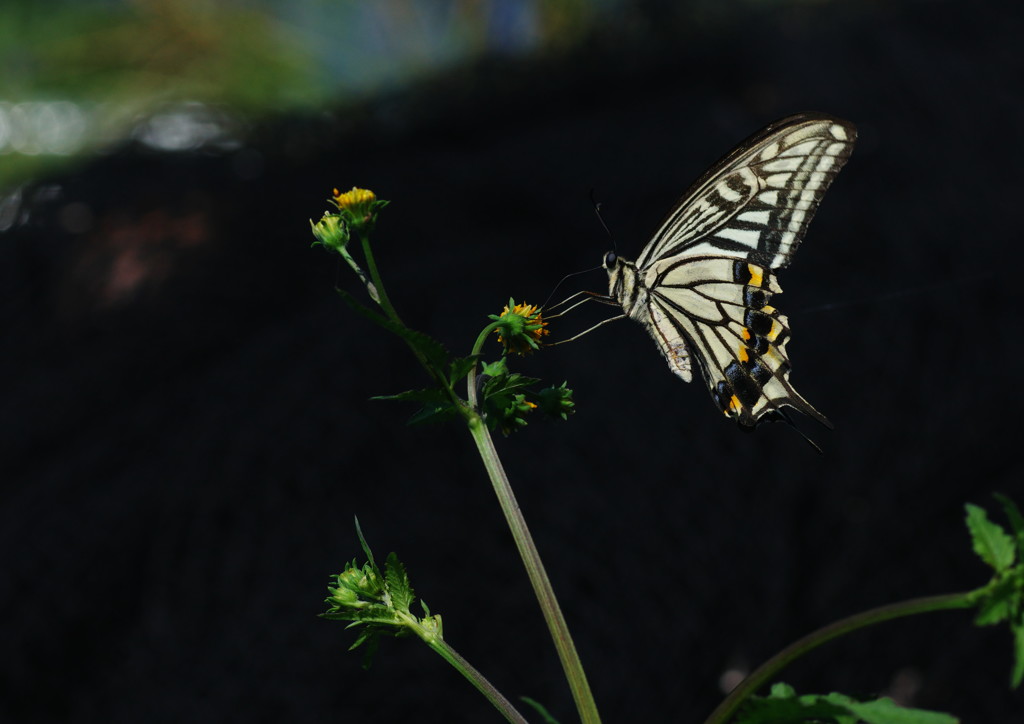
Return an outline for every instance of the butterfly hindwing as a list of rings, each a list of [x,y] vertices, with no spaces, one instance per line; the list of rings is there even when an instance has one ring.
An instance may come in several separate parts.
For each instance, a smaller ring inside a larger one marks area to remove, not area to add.
[[[760,419],[785,406],[792,406],[829,427],[828,420],[798,394],[789,382],[790,365],[786,351],[789,334],[788,319],[771,304],[772,296],[782,291],[771,270],[727,257],[693,257],[680,260],[666,260],[653,266],[645,281],[650,284],[649,306],[652,334],[656,340],[677,337],[691,347],[713,399],[724,414],[735,418],[742,427],[754,427]]]

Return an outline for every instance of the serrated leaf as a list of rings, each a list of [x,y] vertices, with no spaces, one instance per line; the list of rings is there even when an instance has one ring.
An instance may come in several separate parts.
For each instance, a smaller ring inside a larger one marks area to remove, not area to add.
[[[408,390],[390,395],[382,395],[372,396],[370,400],[397,401],[436,402],[447,402],[448,398],[446,394],[440,390],[433,388],[426,388],[428,389]]]
[[[402,338],[413,348],[440,374],[445,368],[449,355],[443,344],[428,335],[395,322],[360,303],[346,291],[338,289],[338,293],[349,306],[361,315],[378,325]]]
[[[1001,504],[1014,532],[1017,544],[1018,558],[1024,561],[1024,516],[1015,502],[1009,497],[999,493],[993,495]]]
[[[855,724],[855,718],[850,715],[847,709],[816,696],[800,696],[802,697],[770,698],[754,697],[746,703],[733,724],[762,724],[783,722],[830,721],[840,724]]]
[[[521,391],[533,384],[539,381],[538,378],[527,377],[517,373],[512,373],[505,376],[493,377],[487,380],[483,388],[484,396],[486,397],[504,394],[513,394]]]
[[[458,410],[445,391],[435,388],[408,390],[397,394],[371,397],[371,399],[389,401],[409,401],[419,402],[424,405],[408,419],[407,424],[411,425],[446,421],[456,416]]]
[[[467,376],[469,372],[476,363],[478,358],[472,356],[468,357],[454,358],[451,362],[449,368],[448,380],[450,385],[453,386]]]
[[[364,629],[359,634],[354,642],[349,648],[348,650],[351,651],[356,649],[372,637],[372,632],[368,630]]]
[[[375,574],[380,575],[380,571],[376,564],[371,550],[364,536],[357,516],[354,516],[354,520],[357,537],[360,543],[362,549]],[[355,560],[354,558],[351,567],[356,569]]]
[[[1014,576],[1008,576],[983,589],[985,593],[978,607],[975,623],[980,626],[997,624],[1009,618],[1019,608],[1021,595]]]
[[[506,362],[506,358],[502,357],[495,362],[487,363],[483,363],[481,373],[483,376],[490,377],[502,377],[508,374],[509,371]]]
[[[1024,621],[1019,621],[1010,625],[1014,636],[1014,663],[1011,673],[1011,684],[1012,688],[1018,688],[1024,679]]]
[[[958,724],[959,720],[955,717],[945,713],[918,709],[904,708],[887,698],[866,702],[849,701],[846,705],[850,711],[866,724]]]
[[[838,724],[922,724],[958,724],[956,718],[944,713],[899,707],[890,699],[881,699],[865,702],[861,702],[843,694],[835,693],[824,695],[813,694],[796,696],[792,688],[784,684],[774,684],[769,698],[753,697],[742,710],[734,724],[774,724],[811,721],[829,721]]]
[[[331,620],[352,621],[353,625],[368,624],[378,624],[384,626],[396,626],[402,624],[392,609],[380,603],[360,610],[350,609],[343,612],[323,614],[325,618]]]
[[[973,548],[986,564],[990,566],[997,572],[1001,572],[1013,565],[1016,554],[1016,547],[1013,540],[1000,525],[989,520],[985,510],[972,504],[965,505],[967,511],[966,522],[971,535]]]
[[[427,404],[411,416],[407,422],[410,425],[443,422],[452,419],[457,415],[457,411],[454,405],[449,402],[434,404]]]
[[[385,562],[385,578],[388,591],[391,597],[392,606],[401,612],[411,615],[410,608],[414,600],[414,594],[403,564],[399,560],[396,554],[392,552],[388,556]]]

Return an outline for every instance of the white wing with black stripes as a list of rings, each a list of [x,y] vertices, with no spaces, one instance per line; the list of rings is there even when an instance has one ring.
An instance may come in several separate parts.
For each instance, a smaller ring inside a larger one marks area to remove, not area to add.
[[[857,134],[853,124],[821,114],[802,114],[777,121],[740,145],[703,175],[673,209],[634,264],[609,252],[605,259],[610,293],[630,316],[648,328],[675,373],[690,382],[694,363],[699,367],[718,407],[744,427],[753,427],[766,419],[788,419],[782,408],[793,407],[831,428],[829,421],[796,392],[789,381],[790,366],[785,347],[789,337],[788,319],[771,304],[772,297],[782,291],[773,272],[788,265],[823,195],[851,152]]]

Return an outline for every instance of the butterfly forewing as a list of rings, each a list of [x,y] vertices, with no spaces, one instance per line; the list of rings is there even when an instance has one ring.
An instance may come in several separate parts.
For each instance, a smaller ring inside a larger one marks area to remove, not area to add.
[[[805,114],[790,117],[771,125],[736,148],[711,169],[686,193],[667,217],[637,261],[641,270],[657,260],[681,254],[699,255],[721,253],[749,258],[774,269],[787,266],[822,196],[852,151],[856,131],[851,124],[831,117]]]
[[[792,407],[830,427],[828,420],[795,391],[789,381],[790,365],[785,347],[790,335],[788,320],[772,303],[772,296],[782,291],[772,270],[787,267],[825,190],[849,156],[857,133],[851,124],[828,116],[804,114],[778,121],[746,141],[715,165],[685,194],[660,227],[635,264],[622,261],[609,270],[612,290],[627,313],[650,330],[674,372],[689,382],[694,359],[720,409],[744,427],[752,427],[767,418],[786,418],[783,407]]]

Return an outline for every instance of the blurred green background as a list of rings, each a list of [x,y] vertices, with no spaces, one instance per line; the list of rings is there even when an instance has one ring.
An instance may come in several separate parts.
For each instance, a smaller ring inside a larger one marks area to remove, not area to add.
[[[0,9],[0,187],[9,187],[75,157],[104,149],[130,136],[160,150],[187,150],[209,144],[232,145],[247,124],[269,116],[339,106],[379,93],[397,91],[427,75],[439,73],[485,55],[551,54],[580,42],[600,19],[629,24],[627,3],[616,0],[553,0],[546,2],[448,0],[440,2],[293,0],[250,2],[214,0],[118,0],[81,2],[60,0],[43,4],[29,0],[8,0]]]

